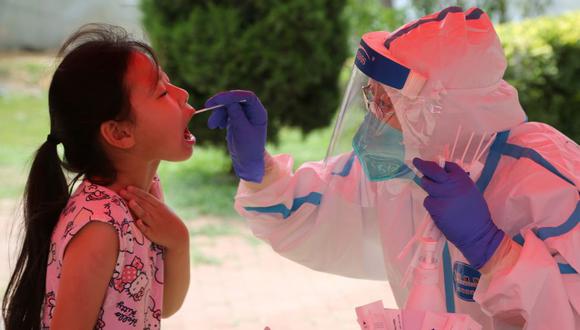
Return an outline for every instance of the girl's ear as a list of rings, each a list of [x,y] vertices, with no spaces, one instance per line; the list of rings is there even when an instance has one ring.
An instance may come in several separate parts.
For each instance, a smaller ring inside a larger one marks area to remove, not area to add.
[[[103,122],[100,127],[100,131],[101,135],[106,142],[113,147],[121,149],[129,149],[135,145],[134,128],[132,124],[128,121],[122,121],[108,120],[110,121]]]

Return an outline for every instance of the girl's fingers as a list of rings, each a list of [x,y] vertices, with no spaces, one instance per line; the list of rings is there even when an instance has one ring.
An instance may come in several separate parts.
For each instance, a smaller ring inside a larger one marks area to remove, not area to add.
[[[137,218],[143,218],[146,216],[146,212],[139,204],[136,200],[131,199],[129,202],[129,206]]]
[[[119,192],[120,196],[124,199],[128,201],[134,196],[134,195],[129,192],[125,189],[121,189]]]
[[[139,219],[134,221],[139,230],[147,237],[149,237],[150,231],[150,227],[145,224],[142,219]]]
[[[132,191],[124,190],[124,189],[120,191],[120,195],[126,200],[129,202],[129,206],[131,207],[131,201],[136,202],[137,202],[142,209],[151,210],[158,206],[157,205],[152,203],[152,202],[144,198],[133,189]]]
[[[127,191],[135,196],[139,200],[149,204],[152,206],[155,206],[159,204],[159,202],[155,197],[148,193],[140,189],[136,188],[132,186],[127,186]]]

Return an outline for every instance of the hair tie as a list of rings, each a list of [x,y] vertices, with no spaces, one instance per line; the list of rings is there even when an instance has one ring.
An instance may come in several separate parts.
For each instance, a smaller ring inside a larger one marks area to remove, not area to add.
[[[56,146],[57,145],[61,142],[59,140],[55,135],[51,133],[47,135],[47,137],[46,141]]]

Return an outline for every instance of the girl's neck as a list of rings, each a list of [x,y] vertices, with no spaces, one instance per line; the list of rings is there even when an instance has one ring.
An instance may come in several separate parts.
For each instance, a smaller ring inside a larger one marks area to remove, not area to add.
[[[125,165],[117,169],[117,176],[115,181],[106,187],[118,193],[122,189],[126,189],[130,185],[141,189],[145,191],[149,191],[153,178],[156,174],[159,163],[159,161],[154,161],[150,163],[130,166]]]

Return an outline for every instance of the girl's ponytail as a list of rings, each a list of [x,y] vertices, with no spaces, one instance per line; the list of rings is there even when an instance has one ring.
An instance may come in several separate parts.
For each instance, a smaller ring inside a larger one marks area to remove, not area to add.
[[[5,294],[2,305],[4,322],[7,330],[20,329],[39,329],[41,322],[41,310],[45,292],[45,280],[52,232],[58,221],[60,213],[65,206],[69,197],[68,187],[57,151],[58,141],[50,134],[47,140],[36,152],[25,188],[23,201],[24,207],[24,237],[23,244]]]

